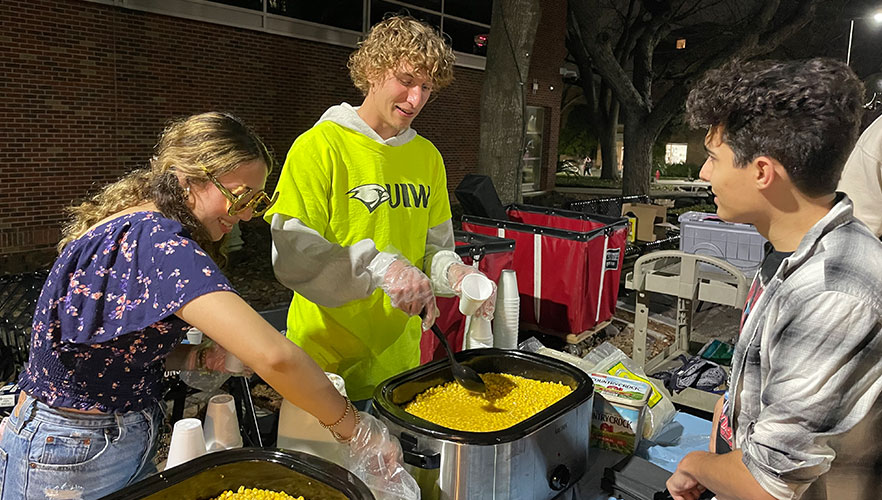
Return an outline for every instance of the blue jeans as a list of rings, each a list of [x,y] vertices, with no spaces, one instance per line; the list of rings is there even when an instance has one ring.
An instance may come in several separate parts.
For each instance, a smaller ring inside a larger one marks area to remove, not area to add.
[[[17,415],[10,415],[0,442],[0,500],[11,500],[57,498],[83,500],[100,498],[156,472],[153,460],[160,430],[165,417],[159,404],[143,411],[120,414],[84,414],[55,409],[27,396]]]

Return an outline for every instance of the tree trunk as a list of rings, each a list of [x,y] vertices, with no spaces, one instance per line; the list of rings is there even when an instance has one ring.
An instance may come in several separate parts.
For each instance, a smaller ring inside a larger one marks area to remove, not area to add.
[[[525,124],[525,94],[531,53],[541,12],[539,0],[498,0],[493,2],[491,30],[481,99],[480,142],[478,173],[490,176],[503,205],[521,201],[521,175],[524,150]]]
[[[601,179],[619,179],[618,166],[618,160],[616,140],[618,125],[619,106],[617,101],[611,98],[612,102],[608,105],[610,110],[606,120],[606,125],[598,138],[600,144],[602,155],[602,162]]]
[[[645,113],[632,111],[624,109],[624,147],[622,192],[623,196],[643,194],[649,194],[650,188],[651,164],[651,152],[655,137],[645,126],[648,117]]]

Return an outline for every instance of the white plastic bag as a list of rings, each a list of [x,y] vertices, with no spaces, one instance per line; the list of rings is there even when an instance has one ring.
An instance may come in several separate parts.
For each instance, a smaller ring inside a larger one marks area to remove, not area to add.
[[[641,368],[636,365],[624,352],[608,342],[604,342],[586,355],[583,360],[587,366],[589,372],[601,372],[619,377],[642,381],[648,383],[652,391],[647,402],[647,417],[644,422],[643,436],[651,440],[659,435],[660,431],[676,417],[676,411],[671,400],[660,391],[653,381],[648,378]]]

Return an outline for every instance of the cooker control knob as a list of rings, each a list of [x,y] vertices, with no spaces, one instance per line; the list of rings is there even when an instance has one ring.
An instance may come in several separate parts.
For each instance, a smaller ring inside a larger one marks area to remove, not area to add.
[[[558,491],[562,490],[568,486],[571,478],[570,472],[566,465],[560,464],[553,469],[549,477],[549,484],[552,490]]]

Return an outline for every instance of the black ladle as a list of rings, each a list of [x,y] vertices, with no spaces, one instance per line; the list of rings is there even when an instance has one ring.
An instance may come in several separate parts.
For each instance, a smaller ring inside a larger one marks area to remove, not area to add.
[[[437,338],[441,341],[447,352],[450,363],[453,376],[457,383],[471,392],[482,393],[486,393],[486,385],[477,372],[471,368],[461,364],[455,359],[454,354],[444,334],[436,324],[432,324],[431,330]]]

